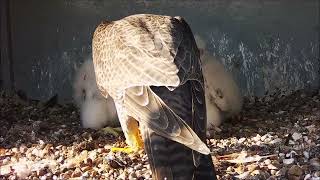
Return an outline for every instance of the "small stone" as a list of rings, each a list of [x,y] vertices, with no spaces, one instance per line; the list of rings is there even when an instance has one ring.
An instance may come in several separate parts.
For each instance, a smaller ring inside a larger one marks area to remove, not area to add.
[[[245,172],[236,176],[234,176],[240,179],[247,179],[247,178],[250,174],[250,172],[248,171]]]
[[[304,180],[308,180],[312,178],[311,174],[307,174],[304,178]]]
[[[255,170],[250,173],[253,175],[258,175],[262,174],[262,171],[260,170]]]
[[[49,178],[50,180],[52,178],[53,174],[50,172],[48,172],[45,176]]]
[[[295,141],[291,140],[289,140],[289,144],[291,145],[295,145]]]
[[[257,142],[258,141],[260,141],[261,137],[258,133],[254,138],[253,136],[253,140]]]
[[[307,172],[310,168],[310,166],[305,164],[306,165],[302,165],[300,166],[303,171]]]
[[[83,177],[89,177],[89,172],[87,171],[83,173],[82,176]]]
[[[292,158],[288,159],[283,159],[283,163],[287,165],[293,164],[294,163],[294,159]]]
[[[150,174],[146,174],[145,177],[145,179],[151,179],[151,175]]]
[[[89,166],[85,166],[81,168],[81,169],[82,172],[86,172],[90,170],[91,169],[93,169]]]
[[[295,133],[292,134],[292,138],[295,142],[296,141],[302,138],[302,134],[300,133],[295,132]]]
[[[239,144],[241,144],[246,141],[246,138],[240,138],[238,141]]]
[[[278,138],[275,139],[271,141],[270,140],[270,144],[277,144],[282,142],[282,139]]]
[[[39,150],[36,148],[34,148],[31,153],[32,154],[36,156],[39,156]]]
[[[26,153],[26,152],[28,149],[25,145],[21,145],[19,148],[20,153]]]
[[[271,164],[271,160],[269,159],[267,159],[263,162],[267,165]]]
[[[297,165],[293,165],[288,171],[288,178],[291,180],[300,179],[300,178],[303,173],[302,169]]]
[[[13,153],[18,153],[19,152],[18,148],[15,147],[11,149]]]
[[[268,136],[268,134],[266,134],[261,137],[261,141],[265,141],[265,140]]]
[[[271,176],[266,180],[277,180],[277,178],[273,176]]]
[[[45,169],[42,168],[37,171],[37,176],[43,176],[47,173]]]
[[[117,178],[117,180],[125,180],[126,178],[126,173],[124,172],[120,174]]]
[[[320,170],[320,160],[318,158],[314,158],[310,160],[310,165],[311,165],[313,169],[318,170]]]
[[[275,166],[276,165],[270,164],[266,167],[268,167],[268,169],[273,170],[277,170],[279,168]]]
[[[91,158],[87,158],[85,162],[88,166],[92,166],[93,164],[93,162]]]
[[[137,170],[141,170],[142,169],[142,165],[140,164],[136,164],[138,165],[134,166],[134,169]]]
[[[249,172],[252,172],[258,168],[258,165],[254,164],[251,164],[247,166]]]
[[[77,169],[75,169],[71,175],[72,178],[80,177],[82,172],[81,171],[78,167]]]
[[[270,171],[271,175],[276,175],[277,171],[272,169]]]
[[[283,153],[279,153],[279,157],[282,158],[286,157],[285,156],[285,154]]]
[[[303,151],[303,154],[306,159],[309,159],[310,155],[309,152],[305,151]]]
[[[6,157],[6,158],[2,160],[2,164],[0,165],[4,165],[9,164],[10,160],[10,157]]]
[[[97,158],[97,151],[91,151],[89,154],[89,159],[94,160]]]
[[[233,167],[229,166],[230,167],[227,167],[226,171],[229,172],[233,172]]]
[[[278,172],[277,170],[276,176],[284,176],[286,174],[287,170],[287,169],[288,168],[285,167],[281,168]]]
[[[236,173],[237,172],[239,174],[240,174],[244,173],[245,169],[245,167],[243,165],[239,165],[238,167],[234,169]]]

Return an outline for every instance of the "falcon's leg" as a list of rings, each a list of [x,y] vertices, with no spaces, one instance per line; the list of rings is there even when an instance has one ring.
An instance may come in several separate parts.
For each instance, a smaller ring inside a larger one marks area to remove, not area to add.
[[[123,152],[128,153],[135,152],[141,149],[143,149],[143,142],[140,133],[139,129],[139,125],[137,121],[134,118],[130,117],[129,117],[127,121],[124,122],[126,127],[124,131],[125,139],[126,137],[126,142],[128,145],[128,147],[122,148],[115,147],[111,149],[111,151],[116,152]]]

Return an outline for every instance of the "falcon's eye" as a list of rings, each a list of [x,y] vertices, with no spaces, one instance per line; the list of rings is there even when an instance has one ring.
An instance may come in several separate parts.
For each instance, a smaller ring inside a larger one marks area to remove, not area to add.
[[[86,90],[84,89],[82,89],[82,95],[84,101],[86,98]]]

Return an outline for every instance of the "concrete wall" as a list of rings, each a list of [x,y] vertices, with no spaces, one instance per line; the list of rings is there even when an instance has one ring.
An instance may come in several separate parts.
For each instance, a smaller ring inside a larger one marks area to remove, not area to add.
[[[177,0],[173,1],[167,0],[110,0],[106,1],[98,0],[58,0],[52,1],[30,0],[26,1],[18,0],[10,0],[10,7],[12,34],[12,43],[14,82],[16,89],[22,89],[31,97],[37,99],[46,99],[54,94],[58,93],[61,101],[68,101],[71,97],[71,84],[75,68],[91,53],[91,37],[96,26],[102,19],[115,20],[128,15],[138,13],[152,13],[184,16],[189,23],[194,32],[201,35],[206,40],[208,48],[212,54],[222,57],[222,61],[235,76],[244,95],[256,95],[260,96],[267,92],[271,92],[278,88],[288,91],[303,88],[319,88],[319,2],[315,0],[301,1],[284,0],[278,1],[268,0],[264,1],[252,0],[247,1],[235,0],[228,1],[214,0],[204,0],[200,1],[194,0]]]

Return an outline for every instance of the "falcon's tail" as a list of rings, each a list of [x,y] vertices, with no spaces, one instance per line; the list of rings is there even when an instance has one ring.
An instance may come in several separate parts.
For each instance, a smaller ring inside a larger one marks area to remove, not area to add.
[[[170,91],[164,87],[159,89],[165,89],[166,93],[160,93],[160,95],[167,96],[172,96],[171,99],[173,99],[177,106],[177,109],[172,109],[167,103],[163,101],[162,97],[158,97],[159,92],[155,92],[149,87],[142,86],[138,87],[134,87],[126,89],[125,104],[129,116],[133,117],[139,121],[141,126],[145,125],[146,126],[156,132],[157,134],[177,142],[183,144],[196,151],[205,154],[209,154],[210,150],[209,149],[194,129],[200,132],[200,129],[205,135],[206,127],[202,122],[193,124],[190,122],[193,122],[193,118],[191,114],[193,112],[191,98],[192,100],[191,94],[189,97],[185,96],[182,92],[178,91]],[[205,109],[202,109],[204,112],[198,111],[196,115],[203,118],[205,116]],[[182,101],[179,101],[184,98],[185,98],[186,103]],[[180,111],[183,111],[183,116],[180,115]],[[191,115],[186,117],[186,113]],[[191,92],[189,88],[188,90],[189,94]],[[192,128],[193,125],[197,128]],[[179,94],[173,92],[179,92]],[[205,122],[205,119],[202,120]]]
[[[153,178],[159,180],[165,179],[198,180],[212,180],[216,179],[215,173],[212,161],[211,156],[202,154],[189,148],[184,145],[161,136],[145,126],[141,128],[145,145],[145,150],[148,155],[151,169],[153,174]],[[205,129],[201,129],[206,127],[205,123],[205,108],[203,89],[199,89],[194,86],[194,82],[188,81],[188,82],[180,86],[173,91],[169,91],[166,87],[153,87],[152,89],[176,115],[180,116],[198,135],[205,142]],[[204,111],[204,112],[196,112],[198,111]]]

